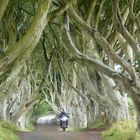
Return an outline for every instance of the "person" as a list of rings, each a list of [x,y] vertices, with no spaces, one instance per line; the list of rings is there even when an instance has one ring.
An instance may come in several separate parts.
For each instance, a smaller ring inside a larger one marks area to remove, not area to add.
[[[64,108],[59,115],[58,118],[61,118],[64,116],[68,117],[69,119],[69,115],[65,112]],[[60,120],[60,126],[62,126],[62,122],[61,119]],[[68,127],[68,120],[67,118],[66,124]]]
[[[63,116],[65,116],[69,118],[69,115],[65,112],[64,108],[59,115],[59,119],[60,118]]]

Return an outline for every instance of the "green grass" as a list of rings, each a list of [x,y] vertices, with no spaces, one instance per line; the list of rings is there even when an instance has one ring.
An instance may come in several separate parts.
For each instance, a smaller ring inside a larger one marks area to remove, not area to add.
[[[23,131],[28,131],[28,132],[36,130],[35,129],[35,124],[32,122],[31,121],[28,125]]]
[[[140,140],[140,133],[136,132],[136,122],[134,121],[123,121],[119,122],[115,124],[114,123],[110,129],[103,132],[102,135],[104,140]]]
[[[100,130],[107,129],[109,125],[107,122],[100,119],[99,118],[96,122],[92,123],[85,128],[73,128],[74,131],[80,131],[91,130],[94,129],[92,130],[96,129],[94,130],[99,129]]]
[[[18,136],[16,134],[17,128],[14,126],[5,121],[0,121],[0,140],[19,140]]]
[[[105,120],[99,119],[98,120],[89,126],[88,128],[97,129],[95,128],[100,129],[106,129],[109,125]]]

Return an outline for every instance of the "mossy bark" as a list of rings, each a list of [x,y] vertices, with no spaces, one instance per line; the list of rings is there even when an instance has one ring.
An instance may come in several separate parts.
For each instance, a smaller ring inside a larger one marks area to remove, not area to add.
[[[37,90],[35,89],[33,90],[32,84],[31,71],[29,71],[29,69],[27,59],[28,61],[33,50],[36,46],[38,42],[47,23],[47,17],[48,11],[51,1],[52,0],[42,0],[39,2],[39,6],[36,14],[32,21],[32,23],[27,32],[20,40],[8,48],[8,49],[0,59],[0,73],[3,78],[1,81],[0,89],[1,89],[0,93],[1,97],[0,96],[1,103],[0,114],[0,118],[9,121],[13,123],[18,123],[19,118],[23,115],[21,114],[26,114],[25,117],[28,113],[27,112],[31,110],[38,100],[36,99],[37,97]],[[34,98],[34,102],[32,102],[32,98],[33,100]],[[27,122],[21,122],[23,123],[21,124],[25,123]]]

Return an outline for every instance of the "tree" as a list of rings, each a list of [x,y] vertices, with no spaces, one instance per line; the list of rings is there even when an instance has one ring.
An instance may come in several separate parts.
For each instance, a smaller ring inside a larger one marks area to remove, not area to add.
[[[0,1],[1,7],[0,9],[1,33],[1,38],[0,43],[1,43],[0,72],[1,76],[0,80],[1,100],[2,106],[0,109],[2,119],[9,120],[15,123],[21,117],[27,117],[27,115],[40,100],[45,96],[48,103],[52,105],[53,108],[56,112],[63,107],[69,111],[72,119],[72,123],[78,126],[85,126],[91,123],[104,114],[103,118],[110,122],[119,120],[129,118],[127,102],[127,93],[131,97],[135,105],[137,112],[138,129],[140,129],[140,111],[139,104],[140,100],[139,93],[140,89],[139,80],[139,64],[140,60],[139,35],[139,14],[135,14],[139,12],[138,1],[134,0],[130,1],[126,0],[121,1],[117,0],[111,1],[99,0],[89,0],[85,1],[79,0],[60,1],[44,0],[39,1],[34,0],[26,1],[20,1],[15,0],[11,1]],[[30,62],[31,55],[36,46],[43,48],[46,65],[42,74],[43,78],[34,72],[33,66]]]
[[[57,15],[61,14],[67,9],[68,5],[65,4],[64,6],[60,8],[55,10],[48,15],[49,8],[52,2],[51,0],[42,0],[38,2],[34,0],[28,1],[18,1],[15,0],[11,1],[1,1],[0,17],[1,23],[1,49],[3,53],[0,58],[0,72],[1,76],[0,80],[1,100],[1,109],[0,107],[1,116],[0,114],[1,119],[8,120],[14,123],[18,121],[20,117],[23,118],[28,116],[27,114],[31,111],[34,105],[40,100],[40,96],[38,93],[39,88],[36,86],[36,82],[32,73],[30,60],[30,56],[32,52],[37,45],[44,29],[49,20],[53,19]],[[71,4],[73,2],[72,0],[67,4]]]
[[[113,61],[113,65],[118,64],[122,67],[123,71],[121,72],[115,71],[112,66],[112,64],[99,61],[96,59],[90,57],[80,52],[77,48],[76,43],[74,45],[73,41],[74,42],[68,31],[68,29],[64,27],[64,35],[67,36],[68,40],[67,47],[71,51],[73,55],[72,57],[74,61],[77,61],[89,67],[93,67],[96,71],[103,73],[112,79],[125,91],[131,95],[137,111],[137,116],[138,128],[140,128],[139,113],[139,80],[139,46],[137,42],[138,36],[138,32],[136,32],[139,29],[137,24],[135,20],[134,24],[137,26],[133,26],[136,28],[134,36],[129,33],[129,27],[127,30],[127,26],[129,26],[129,20],[130,20],[134,19],[133,6],[128,6],[129,2],[124,5],[127,7],[123,7],[124,0],[122,3],[116,0],[112,2],[112,6],[109,3],[110,9],[113,8],[112,17],[114,17],[114,20],[112,20],[111,24],[113,24],[115,28],[111,28],[109,33],[109,37],[114,36],[112,37],[116,39],[110,41],[108,37],[98,32],[97,26],[94,27],[90,26],[94,24],[95,23],[91,23],[89,24],[88,22],[84,21],[84,17],[80,16],[76,13],[77,9],[74,9],[72,6],[69,10],[69,15],[80,28],[82,28],[82,31],[87,33],[89,36],[93,38],[95,42],[99,44],[99,45],[102,49],[101,51],[104,53],[107,58],[108,62],[111,58],[111,61]],[[104,11],[99,16],[105,16],[106,11],[102,10]],[[108,5],[108,2],[105,2],[104,5],[107,9]],[[126,50],[125,52],[123,47],[121,47],[125,45],[127,48],[127,52]],[[117,46],[118,50],[116,52],[114,51]],[[111,27],[111,25],[109,24],[110,20],[107,25]],[[131,14],[130,19],[129,18],[128,14]],[[103,31],[103,33],[108,33],[107,31]],[[125,57],[126,58],[122,58],[123,53]],[[130,10],[130,12],[128,12],[128,7]],[[121,11],[120,9],[121,6],[122,6],[122,9]],[[94,2],[93,0],[93,5],[91,6],[94,6]],[[103,22],[101,17],[100,18],[102,22]],[[121,5],[120,7],[119,8],[119,4]],[[132,28],[133,32],[134,28]],[[88,17],[87,14],[86,17]],[[134,54],[132,55],[129,54]],[[131,59],[131,64],[130,62]]]

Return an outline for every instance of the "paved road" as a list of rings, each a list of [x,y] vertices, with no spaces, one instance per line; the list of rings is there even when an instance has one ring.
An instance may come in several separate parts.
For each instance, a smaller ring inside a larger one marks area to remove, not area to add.
[[[37,126],[35,131],[31,132],[19,132],[20,140],[101,140],[100,133],[100,132],[96,131],[92,131],[76,132],[68,131],[64,132],[58,129],[57,127],[53,126],[48,127],[44,126]]]

